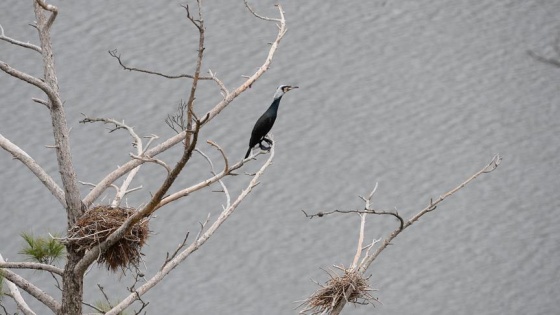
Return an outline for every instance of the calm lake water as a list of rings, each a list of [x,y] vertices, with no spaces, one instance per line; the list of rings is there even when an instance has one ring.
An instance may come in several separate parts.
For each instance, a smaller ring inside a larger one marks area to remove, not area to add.
[[[336,215],[309,221],[301,211],[363,208],[359,195],[365,195],[379,182],[373,205],[379,209],[395,209],[408,218],[484,166],[498,152],[504,159],[497,171],[478,178],[398,237],[370,268],[371,282],[382,304],[346,308],[344,314],[552,314],[560,312],[560,237],[559,233],[560,135],[560,69],[533,59],[527,52],[531,50],[546,57],[560,59],[555,46],[560,35],[560,8],[557,1],[335,1],[306,1],[282,1],[289,29],[270,68],[262,79],[227,108],[201,134],[200,148],[220,163],[218,153],[204,143],[208,138],[220,144],[234,161],[244,155],[253,123],[268,106],[278,84],[297,84],[301,88],[284,96],[274,130],[277,157],[257,188],[211,240],[146,296],[148,314],[297,314],[297,304],[318,288],[312,280],[323,282],[329,278],[323,270],[352,263],[360,220],[354,215]],[[130,140],[124,132],[108,133],[105,126],[78,124],[83,114],[123,119],[142,135],[157,134],[162,140],[174,134],[163,121],[188,94],[190,80],[170,80],[122,70],[106,51],[117,49],[128,64],[173,74],[193,72],[198,33],[188,22],[180,1],[127,1],[96,3],[88,8],[85,1],[60,1],[53,36],[61,94],[65,102],[73,147],[73,156],[80,181],[95,182],[129,159]],[[253,18],[240,0],[205,2],[203,11],[207,30],[204,69],[215,71],[231,90],[260,66],[277,31],[276,25]],[[0,254],[12,261],[25,259],[17,254],[23,242],[18,235],[25,230],[39,235],[65,230],[65,213],[45,188],[18,162],[0,152]],[[0,72],[0,133],[22,147],[59,181],[54,152],[44,146],[52,143],[48,111],[30,100],[43,94]],[[168,252],[173,252],[186,233],[196,234],[209,213],[214,220],[226,198],[214,187],[162,209],[151,222],[152,235],[144,251],[146,275],[155,274]],[[0,23],[8,36],[37,44],[31,1],[8,0],[0,3]],[[103,299],[95,284],[103,285],[115,301],[125,296],[132,279],[126,276],[115,276],[94,265],[86,279],[87,302]],[[0,59],[30,74],[41,75],[40,55],[0,41]],[[161,166],[145,165],[133,185],[144,188],[128,196],[127,203],[134,207],[146,202],[164,174]],[[174,189],[208,178],[210,171],[202,156],[195,156]],[[197,99],[197,112],[203,113],[221,99],[214,82],[202,82]],[[367,240],[384,237],[398,224],[389,217],[368,217]],[[239,193],[249,178],[242,174],[256,170],[267,156],[261,156],[226,182],[232,194]],[[36,272],[21,273],[57,297],[50,276]],[[273,1],[261,1],[254,7],[264,15],[277,16]],[[175,151],[161,157],[173,165],[177,155]],[[46,313],[32,298],[27,299],[38,313]],[[110,191],[97,203],[110,201]]]

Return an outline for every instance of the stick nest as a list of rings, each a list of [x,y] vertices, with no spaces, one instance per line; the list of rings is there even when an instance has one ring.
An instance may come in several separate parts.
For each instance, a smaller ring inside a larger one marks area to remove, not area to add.
[[[68,234],[68,239],[71,244],[77,246],[79,251],[89,250],[103,241],[123,224],[127,218],[137,211],[131,208],[113,208],[109,206],[96,206],[85,213],[70,230]],[[119,268],[123,269],[133,266],[137,266],[140,261],[142,247],[145,243],[149,235],[148,222],[149,221],[146,217],[131,227],[120,240],[106,250],[98,259],[98,264],[105,264],[108,270],[116,271]]]
[[[305,307],[299,314],[326,314],[331,312],[343,299],[350,303],[359,304],[373,304],[373,302],[379,302],[377,298],[373,297],[370,293],[373,289],[369,287],[368,280],[360,273],[352,269],[339,268],[345,272],[341,275],[328,273],[331,278],[328,282],[315,292],[300,305]]]

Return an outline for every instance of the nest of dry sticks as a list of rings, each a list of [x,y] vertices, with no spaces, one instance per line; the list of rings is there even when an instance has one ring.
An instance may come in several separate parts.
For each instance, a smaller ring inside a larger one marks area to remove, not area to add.
[[[96,206],[85,213],[70,230],[68,234],[68,241],[83,251],[90,249],[107,239],[107,237],[121,226],[136,210],[131,208],[127,208],[104,206]],[[106,250],[98,259],[98,263],[103,264],[110,270],[115,271],[119,268],[123,269],[138,265],[142,254],[141,249],[148,237],[149,232],[148,225],[149,220],[146,218],[132,226],[120,240]]]
[[[370,292],[375,291],[368,285],[368,278],[366,278],[360,273],[352,269],[347,269],[336,267],[344,271],[342,275],[340,275],[328,272],[331,278],[329,281],[314,293],[302,303],[303,309],[299,314],[326,314],[333,310],[343,299],[350,303],[365,304],[373,304],[373,302],[379,302],[376,298],[372,296]]]

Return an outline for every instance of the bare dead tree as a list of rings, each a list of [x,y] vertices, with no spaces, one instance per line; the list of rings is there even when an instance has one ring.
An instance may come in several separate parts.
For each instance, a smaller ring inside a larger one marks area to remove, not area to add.
[[[140,137],[134,129],[121,120],[84,115],[83,123],[100,123],[112,125],[112,130],[126,130],[132,139],[136,152],[131,154],[128,162],[109,173],[98,183],[79,182],[74,171],[69,141],[69,130],[66,120],[63,102],[59,92],[51,33],[51,28],[58,14],[58,8],[42,0],[35,0],[33,4],[39,41],[38,46],[6,36],[4,28],[0,25],[0,41],[38,52],[42,55],[43,75],[40,79],[23,72],[0,60],[0,70],[41,90],[47,99],[32,99],[48,108],[51,116],[55,150],[62,186],[58,185],[48,172],[19,146],[0,134],[0,147],[9,153],[31,171],[61,204],[67,215],[67,226],[69,231],[80,230],[80,226],[98,198],[110,188],[115,188],[116,194],[107,209],[121,209],[120,203],[128,193],[138,190],[143,186],[129,188],[144,163],[154,163],[163,167],[166,172],[166,177],[154,194],[138,209],[126,209],[127,216],[112,229],[104,239],[97,239],[92,246],[85,248],[78,244],[85,236],[69,235],[62,239],[66,248],[66,259],[63,270],[48,264],[0,261],[0,274],[8,283],[10,294],[23,314],[35,314],[19,293],[18,288],[24,290],[47,307],[54,313],[67,315],[82,314],[84,279],[85,272],[96,260],[110,252],[112,246],[124,240],[134,231],[134,227],[148,219],[158,210],[205,187],[218,183],[221,187],[226,200],[220,215],[214,219],[208,218],[201,226],[200,232],[190,243],[185,240],[166,260],[157,273],[143,281],[138,278],[134,285],[129,288],[130,294],[110,308],[105,314],[118,314],[138,300],[140,307],[139,313],[149,304],[141,299],[143,295],[159,283],[175,268],[206,242],[232,214],[245,198],[257,185],[261,176],[272,163],[275,148],[248,182],[245,189],[233,197],[222,180],[262,153],[257,153],[246,160],[232,163],[223,148],[209,139],[208,144],[219,152],[223,160],[224,168],[220,171],[215,170],[211,159],[198,149],[200,130],[245,91],[267,71],[286,32],[286,24],[282,7],[278,5],[279,18],[270,18],[259,15],[245,2],[248,10],[255,16],[265,21],[272,21],[278,26],[278,32],[268,50],[268,54],[258,69],[241,84],[230,91],[212,70],[207,77],[202,75],[202,63],[204,58],[205,26],[202,10],[202,0],[196,0],[196,12],[192,13],[189,6],[184,6],[187,20],[198,30],[198,45],[195,71],[191,74],[170,75],[155,71],[126,66],[116,50],[109,52],[123,69],[159,76],[170,79],[181,78],[190,80],[190,89],[181,116],[173,121],[177,135],[158,142],[158,136]],[[199,152],[208,160],[212,170],[209,177],[189,187],[172,188],[178,176],[186,167],[194,151]],[[20,268],[27,269],[44,270],[62,279],[62,299],[58,301],[13,271]],[[198,115],[195,104],[197,88],[201,80],[215,82],[223,98],[203,115]],[[158,159],[157,155],[173,147],[182,145],[182,154],[174,164]],[[82,198],[79,189],[79,183],[93,186],[88,194]],[[124,181],[117,182],[125,175]]]
[[[346,214],[350,213],[359,214],[360,218],[360,224],[357,250],[351,265],[347,268],[340,266],[334,267],[343,271],[342,275],[330,274],[331,280],[308,298],[301,303],[302,309],[301,314],[323,314],[338,315],[348,302],[353,303],[366,304],[379,301],[368,293],[372,290],[367,283],[366,271],[375,260],[391,243],[398,235],[426,214],[435,210],[440,203],[463,188],[479,176],[494,171],[499,165],[502,159],[500,155],[496,155],[490,162],[456,187],[445,193],[435,200],[430,198],[429,204],[406,221],[397,211],[376,210],[372,208],[372,200],[377,188],[377,184],[367,197],[360,197],[365,203],[364,209],[350,210],[335,210],[323,211],[312,214],[303,213],[309,218],[322,217],[338,213]],[[364,235],[366,218],[368,214],[396,216],[400,225],[383,239],[375,240],[364,246]],[[377,243],[381,244],[375,249]]]

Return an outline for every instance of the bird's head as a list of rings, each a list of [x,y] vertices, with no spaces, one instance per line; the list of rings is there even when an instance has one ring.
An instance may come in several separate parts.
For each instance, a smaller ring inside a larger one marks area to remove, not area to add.
[[[274,94],[274,99],[276,99],[283,96],[286,92],[290,91],[290,90],[298,88],[298,86],[282,85],[280,85],[276,91],[275,96]]]

